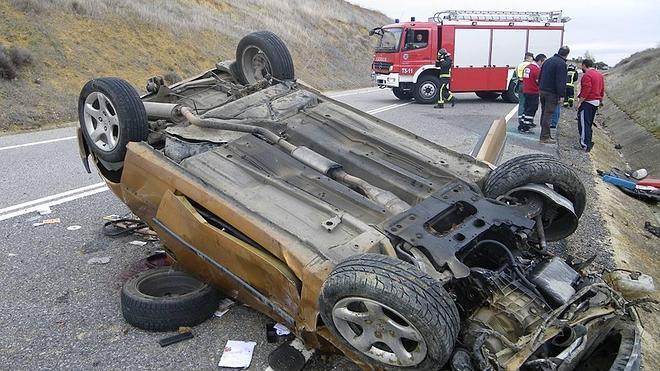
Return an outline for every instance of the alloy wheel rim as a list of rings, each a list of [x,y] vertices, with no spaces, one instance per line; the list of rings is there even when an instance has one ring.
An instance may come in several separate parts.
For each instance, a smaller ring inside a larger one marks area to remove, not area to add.
[[[413,324],[397,311],[386,305],[370,299],[359,297],[348,297],[340,300],[335,304],[332,310],[333,321],[340,334],[354,347],[364,354],[376,360],[389,365],[407,367],[416,365],[423,361],[427,354],[427,346],[423,337]]]
[[[83,119],[86,131],[91,141],[95,143],[96,147],[105,152],[109,152],[115,149],[119,141],[120,130],[117,112],[111,100],[104,94],[100,92],[92,92],[85,99],[83,114]]]

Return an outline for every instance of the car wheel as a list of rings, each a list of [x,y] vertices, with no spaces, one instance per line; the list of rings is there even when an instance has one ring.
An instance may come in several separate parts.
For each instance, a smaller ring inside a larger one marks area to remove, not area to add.
[[[126,146],[128,142],[137,142],[146,140],[148,133],[148,123],[145,108],[136,90],[127,81],[116,78],[102,78],[89,81],[81,91],[78,103],[78,116],[83,135],[92,152],[100,159],[112,163],[122,162],[126,153]]]
[[[236,50],[236,62],[238,65],[238,76],[239,82],[245,85],[254,83],[268,76],[272,77],[279,80],[290,80],[294,78],[294,66],[292,58],[288,49],[282,40],[272,32],[264,31],[260,31],[249,34],[241,39]]]
[[[441,84],[439,78],[435,76],[431,75],[427,75],[420,77],[416,84],[413,91],[413,95],[417,103],[427,104],[436,103],[438,100],[438,96]]]
[[[438,282],[415,267],[396,258],[377,254],[362,254],[348,258],[336,266],[322,286],[320,300],[320,316],[333,335],[369,363],[388,370],[424,370],[440,368],[449,358],[457,338],[460,326],[458,311],[450,296]]]
[[[552,185],[552,189],[572,202],[575,215],[579,218],[582,214],[586,205],[586,194],[584,186],[576,173],[570,168],[552,156],[541,154],[530,154],[517,157],[505,162],[490,173],[483,186],[483,192],[486,197],[495,198],[506,194],[514,189],[531,183]],[[560,215],[555,217],[554,226],[546,224],[546,240],[551,241],[559,240],[571,234],[574,230],[563,229],[562,226],[572,225],[574,223],[564,223]]]
[[[512,81],[511,80],[509,84],[507,90],[501,93],[503,100],[508,103],[518,103],[519,101],[518,94],[516,91],[516,83]]]
[[[123,286],[121,293],[121,305],[122,313],[127,322],[134,326],[145,330],[156,331],[172,331],[181,326],[194,326],[203,322],[213,315],[214,311],[218,308],[219,296],[216,290],[209,285],[183,272],[175,270],[169,267],[150,269],[141,273],[128,280]]]
[[[414,97],[411,91],[405,91],[400,88],[393,88],[392,91],[393,93],[398,99],[406,101],[410,100]]]
[[[494,92],[481,91],[475,93],[477,96],[483,100],[488,101],[495,101],[500,95],[500,93]]]

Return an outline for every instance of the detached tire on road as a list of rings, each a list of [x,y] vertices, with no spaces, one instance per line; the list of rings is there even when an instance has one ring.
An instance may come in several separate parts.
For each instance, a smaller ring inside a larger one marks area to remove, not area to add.
[[[544,154],[529,154],[514,158],[502,164],[490,173],[483,186],[483,192],[486,197],[495,198],[501,196],[518,187],[531,183],[552,185],[552,189],[572,202],[575,214],[579,220],[586,206],[586,192],[583,184],[576,173],[570,168],[554,157]],[[546,229],[546,237],[548,241],[556,241],[569,235],[574,231],[556,231],[556,233],[549,233]]]
[[[393,93],[398,99],[406,101],[413,99],[413,95],[412,91],[405,91],[400,88],[392,88]]]
[[[110,77],[91,80],[81,90],[78,103],[78,111],[79,121],[84,138],[93,153],[100,159],[110,163],[122,162],[126,154],[126,146],[128,142],[137,142],[146,140],[148,133],[148,123],[145,108],[137,92],[130,83],[124,80]]]
[[[128,280],[124,285],[121,292],[121,305],[122,313],[127,322],[138,328],[151,331],[170,331],[175,330],[182,326],[195,326],[210,318],[218,307],[219,295],[216,290],[209,285],[183,272],[175,270],[169,267],[163,267],[149,270],[141,273]]]
[[[251,33],[241,39],[237,47],[236,54],[236,62],[239,82],[245,85],[254,83],[259,80],[269,75],[279,80],[290,80],[294,78],[294,66],[292,58],[288,49],[284,43],[278,36],[271,32],[265,31],[261,31]]]
[[[417,103],[426,104],[430,104],[438,102],[438,95],[441,84],[439,78],[433,75],[428,74],[420,77],[417,82],[414,86],[413,93],[414,98]]]
[[[451,297],[442,287],[440,283],[411,265],[396,258],[378,254],[361,254],[349,258],[337,265],[322,286],[320,298],[320,314],[325,324],[333,335],[367,362],[388,370],[420,370],[439,369],[449,359],[460,329],[459,313]]]

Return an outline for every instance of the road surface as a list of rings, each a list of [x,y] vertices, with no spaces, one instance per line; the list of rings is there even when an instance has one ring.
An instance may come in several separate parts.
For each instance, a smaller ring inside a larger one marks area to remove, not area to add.
[[[80,161],[72,127],[0,137],[0,170],[4,175],[0,180],[0,231],[2,238],[0,251],[0,363],[13,369],[60,368],[88,369],[92,368],[171,369],[215,369],[228,339],[257,342],[251,369],[262,370],[267,367],[267,356],[276,345],[266,343],[265,328],[268,318],[244,306],[236,306],[221,318],[214,318],[193,329],[196,338],[162,349],[156,341],[170,334],[151,333],[135,329],[124,322],[119,308],[119,290],[128,269],[132,263],[149,255],[159,247],[152,242],[141,248],[128,243],[137,237],[108,238],[100,233],[104,216],[128,214],[128,209],[109,192],[96,173],[86,174]],[[457,94],[457,106],[441,110],[395,99],[390,90],[372,89],[329,93],[335,98],[459,152],[469,153],[492,122],[512,110],[515,105],[498,102],[484,102],[472,94]],[[510,123],[505,159],[520,154],[539,151],[552,152],[554,148],[541,146],[536,136],[524,136],[515,132],[515,123]],[[350,368],[345,360],[335,357],[330,364],[315,359],[313,369]],[[109,264],[91,265],[87,261],[93,257],[111,257]],[[36,226],[32,224],[59,217],[59,223]]]

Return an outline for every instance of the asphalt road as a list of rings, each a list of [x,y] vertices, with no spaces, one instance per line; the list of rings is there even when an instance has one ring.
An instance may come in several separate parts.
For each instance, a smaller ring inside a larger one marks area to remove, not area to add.
[[[226,341],[231,339],[257,342],[251,369],[264,370],[267,366],[267,356],[276,346],[265,341],[265,327],[269,319],[247,307],[236,306],[221,318],[214,318],[193,329],[196,338],[162,349],[156,340],[171,334],[144,332],[124,323],[119,306],[119,290],[131,265],[159,248],[153,241],[140,248],[128,243],[138,238],[133,236],[110,238],[100,233],[103,217],[113,214],[123,215],[129,212],[105,187],[96,173],[87,174],[81,164],[72,127],[39,132],[0,137],[0,170],[4,175],[0,180],[0,232],[2,236],[0,249],[0,367],[12,369],[188,369],[216,369]],[[429,106],[398,101],[389,90],[362,89],[357,91],[335,92],[331,96],[454,150],[469,153],[493,120],[508,113],[515,105],[499,102],[484,102],[472,94],[458,94],[457,105],[440,110]],[[515,132],[515,124],[510,123],[505,159],[524,153],[555,150],[538,144],[538,137],[523,136]],[[347,369],[351,365],[337,356],[326,362],[317,357],[309,369]],[[93,257],[111,257],[109,264],[91,265],[87,261]],[[32,224],[59,217],[59,223],[36,226]],[[37,211],[50,208],[51,214],[41,215]],[[81,226],[75,230],[66,229],[72,226]]]

